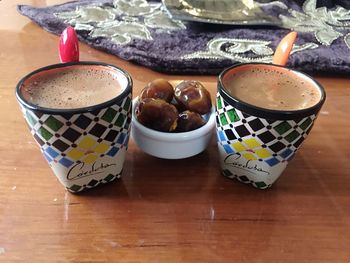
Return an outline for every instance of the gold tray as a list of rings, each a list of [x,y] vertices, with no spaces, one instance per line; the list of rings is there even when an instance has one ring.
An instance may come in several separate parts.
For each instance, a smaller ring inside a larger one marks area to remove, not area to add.
[[[217,24],[238,25],[271,25],[278,26],[282,23],[279,18],[267,15],[263,11],[255,1],[249,0],[162,0],[164,6],[172,18],[179,20]],[[267,1],[262,1],[261,3]]]

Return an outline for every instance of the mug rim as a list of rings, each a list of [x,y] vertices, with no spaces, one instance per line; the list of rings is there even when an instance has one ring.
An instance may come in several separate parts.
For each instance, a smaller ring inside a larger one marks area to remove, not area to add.
[[[218,91],[223,98],[229,102],[229,104],[242,111],[253,116],[259,117],[267,119],[274,119],[287,120],[306,117],[313,113],[317,113],[325,102],[326,96],[325,90],[321,84],[309,75],[306,74],[300,71],[289,68],[279,65],[269,63],[257,62],[250,63],[243,63],[235,64],[225,69],[219,74],[218,81]],[[315,85],[319,90],[321,94],[320,100],[314,105],[310,107],[298,110],[276,110],[264,108],[254,105],[248,103],[241,100],[240,99],[229,94],[223,83],[223,79],[226,74],[233,69],[247,65],[267,66],[273,68],[282,68],[289,71],[296,73],[305,77],[309,81]]]
[[[44,67],[39,68],[31,72],[26,75],[20,80],[16,86],[16,97],[20,104],[24,107],[30,110],[37,111],[47,114],[74,114],[92,112],[99,109],[108,107],[119,102],[129,95],[132,91],[133,82],[130,74],[126,71],[114,65],[102,62],[88,61],[81,61],[77,62],[73,62],[52,64]],[[106,67],[119,72],[126,77],[127,84],[123,91],[119,95],[108,100],[104,102],[85,107],[77,108],[73,108],[61,109],[44,107],[36,105],[27,101],[22,94],[21,88],[26,80],[33,76],[37,74],[48,70],[64,68],[72,66],[97,66]]]

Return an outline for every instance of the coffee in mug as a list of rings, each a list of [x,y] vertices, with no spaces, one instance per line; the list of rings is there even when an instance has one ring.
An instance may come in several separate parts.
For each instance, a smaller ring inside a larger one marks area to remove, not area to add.
[[[24,77],[17,85],[16,96],[28,125],[45,158],[61,183],[71,192],[77,192],[113,181],[121,176],[129,139],[131,119],[132,81],[130,75],[123,70],[112,65],[95,62],[73,62],[75,63],[58,64],[45,67],[37,70]]]
[[[281,72],[280,70],[256,67],[242,66],[240,70],[231,75],[229,75],[223,79],[223,84],[230,95],[244,102],[261,108],[282,111],[294,110],[299,110],[311,107],[315,105],[320,101],[321,95],[320,89],[308,80],[306,76],[292,71]]]
[[[59,109],[71,109],[82,108],[100,104],[118,96],[124,90],[127,85],[119,78],[117,73],[108,68],[94,67],[90,65],[81,65],[77,66],[72,66],[64,70],[58,68],[45,71],[34,75],[25,80],[22,84],[22,94],[26,101],[30,103],[41,107]]]
[[[216,128],[222,174],[232,179],[235,178],[244,183],[251,184],[255,187],[262,189],[269,188],[279,177],[285,169],[287,165],[308,135],[325,100],[325,92],[321,85],[310,77],[300,72],[276,65],[260,63],[238,64],[223,71],[219,77],[216,104]]]

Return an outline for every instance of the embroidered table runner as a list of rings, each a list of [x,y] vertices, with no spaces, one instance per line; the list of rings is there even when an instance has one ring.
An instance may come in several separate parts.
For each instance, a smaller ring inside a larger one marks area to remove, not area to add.
[[[350,4],[346,1],[319,1],[315,0],[297,1],[290,1],[284,0],[261,3],[260,6],[267,14],[277,16],[281,21],[283,28],[257,26],[253,27],[231,26],[185,22],[171,19],[167,12],[161,3],[141,0],[82,0],[44,8],[40,8],[23,5],[18,5],[18,11],[28,17],[48,31],[59,35],[69,24],[76,29],[80,40],[98,49],[108,52],[126,60],[132,61],[162,72],[173,74],[217,74],[225,68],[237,62],[271,62],[274,50],[280,39],[291,30],[298,31],[298,37],[287,66],[311,73],[336,73],[345,74],[350,72]]]

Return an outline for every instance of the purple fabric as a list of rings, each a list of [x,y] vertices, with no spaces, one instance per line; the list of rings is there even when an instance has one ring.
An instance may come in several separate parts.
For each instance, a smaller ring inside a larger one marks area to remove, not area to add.
[[[79,39],[93,47],[115,55],[119,57],[151,68],[158,71],[173,74],[217,74],[225,68],[237,62],[233,59],[223,57],[219,59],[198,58],[184,59],[183,56],[195,52],[208,50],[207,43],[211,40],[217,38],[252,39],[271,41],[270,48],[274,49],[282,37],[291,30],[272,27],[253,26],[248,27],[238,26],[224,26],[196,23],[186,23],[186,29],[171,32],[171,34],[154,29],[149,29],[154,40],[133,39],[130,43],[123,45],[116,44],[106,38],[92,38],[87,30],[78,31]],[[336,30],[343,35],[334,40],[330,46],[320,44],[313,33],[307,32],[298,32],[297,46],[307,43],[314,43],[319,46],[313,49],[309,49],[292,54],[287,66],[309,73],[331,73],[346,74],[350,72],[350,50],[343,38],[350,32],[350,27],[343,27]],[[41,8],[24,5],[18,5],[18,11],[32,20],[48,31],[58,35],[68,25],[54,15],[54,13],[73,10],[78,6],[96,4],[103,4],[112,7],[113,0],[85,0],[70,2],[65,4]],[[345,0],[333,1],[318,1],[318,6],[324,6],[331,8],[337,5],[350,9],[350,1]],[[297,0],[293,1],[281,1],[291,8],[301,12],[303,1]],[[265,10],[268,14],[277,15],[287,11],[275,7]]]

